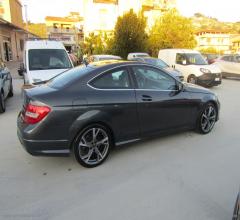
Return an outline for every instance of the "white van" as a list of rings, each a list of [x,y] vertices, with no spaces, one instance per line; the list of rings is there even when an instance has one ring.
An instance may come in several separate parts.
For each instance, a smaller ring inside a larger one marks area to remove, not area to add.
[[[161,59],[166,62],[169,66],[174,68],[178,70],[183,73],[183,74],[185,81],[195,84],[197,84],[205,86],[215,86],[221,84],[222,78],[221,71],[215,64],[209,65],[203,57],[198,51],[186,49],[164,49],[159,51],[159,53],[158,58]]]
[[[19,75],[23,75],[24,79],[24,85],[35,85],[46,81],[67,70],[74,67],[64,46],[62,42],[50,40],[27,40],[25,46],[23,64],[21,64],[19,71]]]

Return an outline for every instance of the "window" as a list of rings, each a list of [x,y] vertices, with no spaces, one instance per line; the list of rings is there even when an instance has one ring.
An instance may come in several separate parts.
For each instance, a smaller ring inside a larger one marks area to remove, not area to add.
[[[56,69],[68,69],[72,67],[68,56],[65,50],[61,49],[33,49],[29,50],[29,70],[37,70]]]
[[[176,88],[176,80],[166,73],[165,73],[160,70],[154,68],[141,66],[137,66],[139,67],[133,67],[133,71],[137,81],[138,87],[140,89],[160,90],[175,90]]]
[[[90,83],[93,87],[103,89],[126,89],[130,88],[130,83],[128,73],[126,69],[121,68],[119,69],[110,71],[106,73],[105,73],[98,77]]]
[[[224,56],[223,55],[222,60],[226,61],[231,62],[231,56]]]
[[[20,39],[20,50],[23,51],[24,49],[24,40],[22,39]]]
[[[183,64],[183,61],[186,61],[186,65],[207,65],[207,63],[201,54],[195,53],[187,53],[183,54],[179,53],[176,56],[176,63],[179,64]]]
[[[53,88],[61,88],[72,82],[76,81],[81,77],[86,74],[90,73],[93,69],[91,67],[83,65],[77,67],[64,72],[51,79],[48,83],[49,86]]]

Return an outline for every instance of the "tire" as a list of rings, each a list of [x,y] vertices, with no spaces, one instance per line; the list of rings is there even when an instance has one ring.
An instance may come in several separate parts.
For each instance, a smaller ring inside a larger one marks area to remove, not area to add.
[[[0,96],[0,113],[4,113],[6,109],[4,97],[4,95],[1,91]]]
[[[217,110],[213,103],[209,103],[204,106],[203,110],[202,110],[197,122],[197,130],[202,134],[206,134],[210,133],[214,126],[217,118]]]
[[[197,84],[197,79],[194,75],[190,75],[189,77],[188,75],[187,82],[193,84]]]
[[[83,129],[75,140],[73,148],[75,157],[79,164],[83,166],[88,168],[92,168],[98,166],[104,162],[107,158],[110,152],[111,147],[113,146],[112,137],[110,131],[105,127],[101,125],[97,124],[93,124]]]
[[[14,93],[13,92],[13,86],[12,81],[11,79],[10,91],[9,89],[8,97],[13,97]]]

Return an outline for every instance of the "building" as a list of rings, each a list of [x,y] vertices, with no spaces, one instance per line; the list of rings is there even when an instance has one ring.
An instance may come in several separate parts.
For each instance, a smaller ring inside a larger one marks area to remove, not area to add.
[[[45,21],[47,29],[47,37],[50,39],[54,39],[62,41],[68,51],[70,52],[74,51],[79,44],[83,41],[83,18],[81,17],[80,16],[78,12],[71,12],[69,16],[65,17],[58,17],[46,16]]]
[[[196,33],[197,47],[196,49],[202,51],[210,49],[210,48],[215,50],[217,53],[221,54],[225,53],[229,53],[231,49],[231,42],[230,37],[231,39],[231,34],[228,33],[223,31],[213,30],[201,30]]]
[[[21,61],[23,57],[24,43],[25,39],[27,38],[29,33],[23,28],[22,10],[22,6],[20,1],[18,0],[0,0],[0,59],[7,62],[8,61]]]
[[[84,19],[84,30],[86,35],[92,32],[100,32],[98,31],[112,32],[118,17],[122,15],[131,9],[133,9],[136,14],[142,12],[147,19],[147,26],[148,28],[152,27],[156,20],[161,16],[163,12],[171,8],[176,8],[176,0],[133,0],[129,1],[125,0],[83,0],[83,4],[82,11]]]
[[[240,36],[238,35],[239,36],[234,36],[231,38],[232,46],[231,51],[232,49],[232,53],[236,53],[240,54]]]

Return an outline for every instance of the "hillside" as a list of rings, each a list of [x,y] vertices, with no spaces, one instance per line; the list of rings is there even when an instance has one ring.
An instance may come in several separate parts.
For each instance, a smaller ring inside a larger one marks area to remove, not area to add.
[[[240,34],[240,21],[238,22],[233,23],[231,22],[223,22],[219,21],[215,18],[204,16],[204,15],[200,13],[196,13],[193,17],[191,17],[193,24],[196,30],[196,31],[204,29],[210,29],[222,31],[228,32],[234,34]]]

